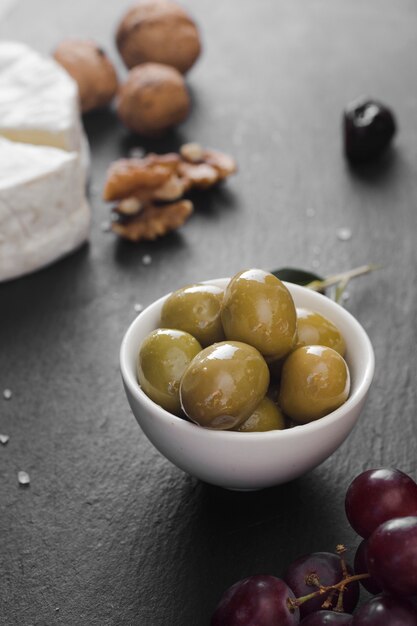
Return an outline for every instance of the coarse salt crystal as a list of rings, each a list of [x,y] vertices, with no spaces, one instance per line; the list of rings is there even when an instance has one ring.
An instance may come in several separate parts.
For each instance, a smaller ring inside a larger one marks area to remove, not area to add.
[[[24,471],[19,471],[18,474],[18,481],[20,485],[25,486],[29,486],[30,482],[30,477],[28,473]]]

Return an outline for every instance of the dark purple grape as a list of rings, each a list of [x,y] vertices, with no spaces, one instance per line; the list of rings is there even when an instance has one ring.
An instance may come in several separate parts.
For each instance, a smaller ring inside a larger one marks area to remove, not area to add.
[[[381,595],[373,598],[357,610],[353,617],[352,626],[417,626],[417,611],[409,601],[403,598],[399,599],[385,595]]]
[[[395,118],[391,110],[381,103],[369,98],[361,98],[348,104],[344,112],[344,143],[345,153],[348,159],[352,162],[362,162],[369,161],[377,157],[384,152],[389,145],[396,131],[396,123]]]
[[[352,622],[352,615],[345,613],[341,613],[333,611],[323,610],[311,614],[304,618],[299,626],[351,626]]]
[[[391,519],[413,515],[417,515],[417,485],[412,478],[397,469],[381,468],[366,471],[356,477],[347,490],[345,501],[345,508],[347,517],[353,529],[366,540],[381,523]]]
[[[308,579],[312,574],[317,576],[321,585],[328,586],[339,583],[342,579],[343,575],[340,558],[335,554],[324,552],[319,552],[303,556],[292,563],[287,570],[284,579],[287,584],[298,599],[315,591],[317,587],[310,583]],[[343,607],[345,612],[351,613],[354,609],[358,601],[359,593],[359,584],[353,581],[346,589],[343,596]],[[321,595],[303,603],[300,607],[300,614],[302,618],[311,613],[320,610],[328,595]],[[352,568],[348,566],[349,574],[353,573]],[[334,596],[334,601],[337,602],[337,591]]]
[[[417,595],[417,516],[412,516],[387,521],[379,526],[370,537],[368,541],[367,560],[369,572],[374,579],[379,583],[384,590],[396,596],[408,596]]]
[[[225,592],[212,617],[211,626],[278,626],[293,626],[299,624],[299,609],[290,610],[288,603],[289,598],[294,599],[294,595],[283,580],[269,575],[255,575],[240,581],[236,583]]]
[[[363,574],[368,573],[367,554],[367,540],[363,540],[359,545],[356,552],[354,562],[354,568],[355,574]],[[375,595],[382,593],[382,589],[377,581],[372,578],[360,580],[360,582],[367,591]]]

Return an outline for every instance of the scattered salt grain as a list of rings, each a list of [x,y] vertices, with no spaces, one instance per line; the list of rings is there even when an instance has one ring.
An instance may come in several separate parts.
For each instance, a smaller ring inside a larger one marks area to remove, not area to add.
[[[143,311],[144,307],[143,305],[139,303],[135,303],[134,306],[134,308],[135,312],[139,313]]]
[[[345,228],[340,228],[337,232],[337,236],[340,241],[347,241],[351,239],[352,237],[352,233],[351,229],[344,227]]]
[[[6,400],[10,400],[12,396],[12,391],[9,389],[4,389],[3,394],[4,399]]]
[[[5,445],[8,443],[10,437],[9,436],[4,434],[0,434],[0,444]]]
[[[29,486],[30,482],[30,477],[28,473],[24,471],[19,471],[18,474],[18,481],[21,486]]]
[[[142,261],[143,265],[150,265],[152,262],[152,258],[151,256],[147,254],[142,257]]]

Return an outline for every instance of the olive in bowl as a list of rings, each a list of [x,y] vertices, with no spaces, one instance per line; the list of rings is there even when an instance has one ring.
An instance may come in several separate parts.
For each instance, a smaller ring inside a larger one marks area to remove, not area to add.
[[[136,364],[139,348],[146,337],[159,326],[162,308],[168,296],[159,299],[144,310],[129,327],[122,342],[120,357],[121,371],[126,394],[134,416],[147,437],[162,454],[178,467],[208,483],[235,490],[250,490],[264,488],[289,481],[311,470],[325,460],[341,445],[357,422],[367,396],[374,372],[374,354],[369,338],[360,323],[347,311],[331,300],[320,294],[301,286],[285,283],[297,307],[307,308],[323,315],[339,329],[345,340],[347,348],[345,357],[350,373],[350,394],[346,402],[333,412],[312,422],[283,430],[270,430],[266,432],[242,432],[208,429],[183,419],[165,410],[150,399],[139,386],[136,374]],[[225,289],[230,279],[215,279],[207,282]]]
[[[285,428],[285,416],[271,397],[265,396],[252,413],[244,422],[234,429],[240,432],[264,432],[274,430],[281,430]]]
[[[225,291],[221,315],[222,322],[225,333],[227,339],[244,342],[257,348],[261,354],[268,358],[279,358],[286,355],[291,349],[294,343],[296,335],[296,311],[292,297],[285,284],[272,274],[259,269],[251,269],[240,272],[231,279]]]
[[[184,373],[180,386],[180,399],[183,410],[190,419],[199,425],[222,430],[238,427],[249,418],[266,394],[270,380],[268,366],[260,353],[253,347],[245,343],[230,341],[223,341],[208,347],[197,355],[188,366]]]
[[[201,344],[189,333],[178,330],[159,328],[150,333],[143,342],[138,356],[137,365],[138,380],[142,388],[149,397],[163,408],[175,414],[180,414],[181,410],[179,391],[181,378],[193,358],[201,351]]]
[[[310,345],[299,347],[292,352],[285,361],[282,368],[280,385],[279,404],[285,414],[297,423],[308,423],[326,416],[344,404],[348,398],[350,386],[350,377],[349,370],[343,357],[333,349],[322,345]]]
[[[182,330],[189,333],[198,340],[201,345],[205,347],[225,339],[221,318],[221,308],[224,294],[224,290],[214,285],[196,284],[179,289],[172,293],[166,300],[162,308],[160,323],[162,327]]]
[[[336,351],[343,357],[346,351],[346,346],[344,338],[340,331],[333,323],[320,313],[303,308],[297,308],[297,338],[296,347],[311,345],[317,345],[326,346],[332,348]]]

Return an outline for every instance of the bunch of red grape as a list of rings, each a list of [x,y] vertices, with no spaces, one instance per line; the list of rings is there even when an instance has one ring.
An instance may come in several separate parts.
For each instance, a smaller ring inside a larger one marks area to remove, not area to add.
[[[412,478],[397,469],[384,469],[367,470],[354,479],[348,489],[345,502],[346,514],[351,526],[363,539],[356,552],[353,570],[346,562],[344,545],[337,546],[336,554],[321,552],[303,556],[292,563],[282,579],[269,575],[256,575],[237,582],[225,592],[212,617],[211,626],[331,626],[417,626],[417,496],[417,485]],[[359,582],[374,596],[353,613],[359,598]]]

